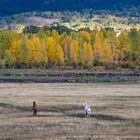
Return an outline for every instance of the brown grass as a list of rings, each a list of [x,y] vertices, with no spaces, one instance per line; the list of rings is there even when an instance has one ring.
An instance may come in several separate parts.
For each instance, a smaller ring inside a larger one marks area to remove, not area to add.
[[[0,140],[139,140],[140,138],[140,85],[138,84],[129,85],[109,84],[0,84]],[[92,111],[91,118],[88,119],[84,118],[83,105],[85,102],[89,102],[91,106]],[[32,117],[32,111],[31,107],[34,100],[39,104],[39,108],[38,117]]]

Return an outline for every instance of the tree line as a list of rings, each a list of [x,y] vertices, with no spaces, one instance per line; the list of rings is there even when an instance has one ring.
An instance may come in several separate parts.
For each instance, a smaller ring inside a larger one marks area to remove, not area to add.
[[[57,30],[41,30],[36,33],[24,33],[20,34],[10,31],[0,31],[0,67],[13,68],[47,68],[60,67],[58,68],[70,66],[74,68],[84,69],[99,66],[103,66],[106,68],[110,68],[115,69],[116,67],[127,68],[136,68],[140,66],[140,32],[135,29],[131,29],[129,32],[127,31],[122,32],[120,35],[117,35],[113,29],[100,29],[102,30],[84,31],[86,30],[76,31],[72,31],[68,33],[64,32],[62,33],[58,33]]]

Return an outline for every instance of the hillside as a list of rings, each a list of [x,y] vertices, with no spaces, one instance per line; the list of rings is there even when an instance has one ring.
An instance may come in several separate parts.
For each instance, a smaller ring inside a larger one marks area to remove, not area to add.
[[[29,0],[31,1],[23,0],[12,0],[12,3],[11,0],[1,0],[0,3],[0,16],[4,16],[11,15],[24,12],[40,11],[38,12],[45,11],[66,11],[68,10],[73,11],[77,10],[78,11],[85,9],[89,9],[90,8],[95,10],[104,9],[109,9],[116,10],[121,9],[127,7],[136,7],[140,5],[140,1],[136,0],[106,0],[108,1],[100,0],[68,0],[70,1],[64,0]]]

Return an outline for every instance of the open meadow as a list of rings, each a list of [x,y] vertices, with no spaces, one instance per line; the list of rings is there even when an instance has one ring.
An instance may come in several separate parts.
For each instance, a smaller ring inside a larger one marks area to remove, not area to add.
[[[32,84],[0,83],[0,140],[140,140],[140,84],[98,84],[87,83],[81,84],[74,83],[48,84]],[[92,112],[90,118],[85,118],[83,110],[83,105],[87,102],[90,104]],[[39,107],[38,117],[32,117],[32,101],[36,101]]]

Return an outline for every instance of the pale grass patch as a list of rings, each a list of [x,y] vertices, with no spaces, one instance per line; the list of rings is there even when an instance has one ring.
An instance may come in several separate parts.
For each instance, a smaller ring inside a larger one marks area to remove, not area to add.
[[[132,85],[126,85],[98,84],[0,84],[0,140],[139,140],[140,136],[140,92],[140,85],[136,84]],[[92,111],[90,119],[84,118],[83,104],[88,101],[91,106]],[[32,111],[31,107],[32,105],[32,101],[36,101],[38,103],[39,107],[38,117],[32,117]]]

